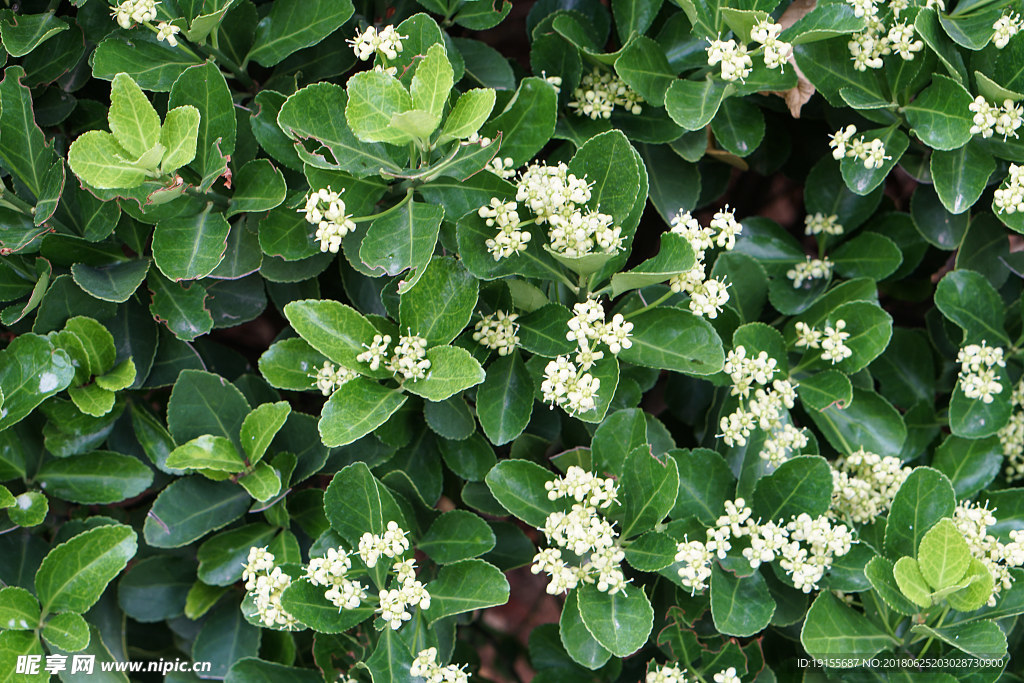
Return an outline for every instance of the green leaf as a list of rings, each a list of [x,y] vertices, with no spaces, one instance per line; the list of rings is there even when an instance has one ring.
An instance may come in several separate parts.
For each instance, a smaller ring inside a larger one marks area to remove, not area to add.
[[[191,652],[193,660],[211,662],[211,669],[205,673],[219,678],[225,676],[231,666],[240,659],[247,657],[254,657],[258,652],[261,635],[261,630],[247,621],[235,598],[223,602],[207,616],[193,641]]]
[[[398,79],[386,73],[371,70],[358,73],[349,79],[347,86],[348,100],[345,111],[345,116],[349,127],[357,139],[367,143],[384,142],[395,144],[406,144],[414,137],[392,125],[395,115],[411,110],[414,106],[409,93]]]
[[[653,626],[653,610],[647,597],[642,589],[631,587],[612,595],[598,590],[596,586],[587,583],[578,590],[579,608],[584,624],[597,641],[615,656],[624,657],[636,652],[646,643]]]
[[[83,263],[74,263],[71,268],[71,273],[75,283],[86,292],[97,299],[118,303],[125,303],[143,282],[149,270],[150,259],[136,259],[97,267],[87,265]]]
[[[25,14],[20,9],[13,14],[7,13],[0,22],[0,38],[7,53],[14,57],[21,57],[28,54],[45,41],[59,33],[68,29],[68,24],[62,19],[55,16],[53,10],[40,14]]]
[[[250,472],[240,477],[237,482],[257,501],[266,502],[281,492],[282,482],[280,473],[273,467],[265,462],[258,462]]]
[[[993,595],[994,579],[984,562],[975,557],[971,557],[966,575],[963,580],[968,585],[946,595],[946,600],[952,608],[960,612],[970,612],[982,608]]]
[[[949,481],[943,474],[932,468],[919,466],[915,468],[900,487],[893,499],[885,531],[885,550],[888,557],[895,558],[915,552],[927,530],[941,519],[952,516],[955,505],[955,494]]]
[[[312,389],[315,376],[317,371],[327,359],[301,338],[291,338],[277,341],[260,357],[258,366],[261,374],[275,388],[299,391]]]
[[[402,683],[413,679],[409,672],[418,649],[413,642],[416,635],[410,627],[398,631],[385,628],[371,656],[366,659],[363,665],[368,669],[374,683]]]
[[[959,84],[967,81],[967,73],[963,58],[952,41],[942,32],[938,18],[938,11],[924,7],[918,14],[913,24],[916,32],[927,46],[932,50],[949,73]]]
[[[853,388],[848,376],[836,370],[827,370],[815,374],[801,380],[797,388],[797,392],[804,407],[820,412],[834,405],[843,410],[853,401]]]
[[[145,623],[152,623],[179,616],[184,612],[188,593],[195,580],[195,562],[190,558],[175,557],[158,555],[149,557],[133,565],[120,580],[118,588],[118,605],[134,620]]]
[[[931,595],[932,589],[922,575],[918,562],[913,557],[901,557],[893,567],[893,576],[902,594],[912,602],[922,608],[928,609],[933,604]]]
[[[620,537],[626,539],[647,531],[663,521],[675,505],[680,484],[680,477],[675,458],[664,456],[660,459],[652,454],[650,446],[645,444],[632,450],[626,458],[623,474],[619,481],[622,509],[618,515],[620,520]]]
[[[40,604],[33,594],[25,589],[17,586],[8,586],[0,590],[0,622],[6,630],[34,630],[40,621]]]
[[[427,554],[437,564],[449,564],[483,555],[495,547],[496,541],[494,533],[484,520],[471,512],[460,510],[453,510],[443,514],[437,518],[417,544],[417,548]]]
[[[111,524],[86,531],[55,547],[44,558],[35,575],[35,587],[43,608],[47,612],[71,611],[80,613],[84,612],[97,602],[110,581],[117,576],[137,551],[137,535],[131,527],[119,524]]]
[[[69,396],[78,408],[84,413],[94,417],[101,417],[112,411],[115,401],[115,393],[104,389],[95,384],[90,384],[79,387],[72,387],[68,389]]]
[[[935,638],[973,657],[981,659],[998,659],[1006,656],[1007,650],[1006,636],[995,621],[979,621],[961,625],[934,628],[923,624],[915,625],[910,629],[914,632],[926,636]]]
[[[378,330],[353,308],[332,300],[307,299],[291,302],[284,307],[284,313],[295,330],[308,344],[334,362],[351,369],[362,371],[369,370],[365,365],[355,359],[372,340]],[[372,376],[385,377],[390,376],[390,372],[383,370],[377,373],[365,372]],[[309,372],[316,372],[311,367]]]
[[[65,500],[87,505],[115,503],[139,495],[149,487],[153,479],[152,471],[135,457],[106,451],[96,451],[89,453],[49,461],[40,468],[36,478],[50,494]]]
[[[296,140],[295,150],[303,161],[319,168],[345,170],[359,177],[375,174],[384,169],[396,172],[400,170],[382,144],[370,144],[357,140],[345,120],[348,97],[343,87],[328,83],[316,83],[300,90],[287,99],[281,107],[277,119],[280,129],[290,137]],[[330,159],[326,155],[309,153],[300,141],[310,138],[323,145],[330,153]]]
[[[120,73],[115,76],[111,84],[110,100],[111,104],[108,115],[110,129],[118,143],[133,158],[139,158],[160,141],[160,120],[158,114],[141,89],[128,74]]]
[[[843,243],[831,256],[835,265],[836,272],[848,278],[870,277],[876,280],[882,280],[896,271],[903,261],[903,256],[898,246],[890,239],[882,234],[870,232],[863,232]]]
[[[351,0],[284,0],[274,4],[270,11],[257,25],[255,39],[247,58],[265,66],[275,66],[295,51],[317,44],[344,24],[355,13]]]
[[[960,583],[964,578],[971,560],[971,554],[966,541],[951,519],[942,519],[933,526],[922,538],[917,554],[919,567],[922,575],[933,589],[940,590]]]
[[[558,509],[554,502],[548,499],[545,483],[555,480],[554,473],[530,461],[515,459],[500,461],[487,475],[485,481],[490,492],[499,503],[514,516],[537,528],[543,528],[548,515]]]
[[[416,287],[404,293],[400,298],[399,317],[400,329],[411,329],[413,333],[426,339],[430,346],[448,344],[466,327],[476,307],[478,292],[478,281],[455,259],[439,256],[431,259]]]
[[[324,406],[319,424],[319,431],[322,442],[329,447],[342,446],[351,443],[384,424],[406,401],[407,397],[397,390],[385,387],[372,380],[359,377],[348,382],[334,392]]]
[[[716,629],[723,634],[742,637],[752,636],[767,627],[776,609],[776,605],[761,574],[757,571],[746,577],[739,577],[721,568],[716,562],[712,568],[710,587],[710,602],[712,615]]]
[[[872,587],[889,608],[900,614],[908,616],[918,613],[920,609],[905,597],[894,577],[894,570],[893,563],[881,556],[875,554],[865,567],[864,572]]]
[[[241,425],[239,437],[248,462],[252,466],[261,460],[276,435],[284,425],[291,412],[291,405],[285,401],[262,404],[248,414]]]
[[[187,153],[181,156],[179,165],[189,164],[201,176],[200,189],[205,190],[211,187],[216,178],[227,170],[227,158],[234,153],[236,141],[236,121],[234,105],[225,78],[212,61],[185,70],[175,81],[171,89],[169,103],[170,107],[193,106],[199,114],[197,127],[194,135],[188,138],[195,153],[193,157],[183,160]],[[169,150],[173,148],[165,143]],[[169,126],[166,120],[164,126]]]
[[[96,384],[102,388],[111,391],[118,391],[128,388],[135,382],[137,371],[132,359],[128,358],[118,364],[106,374],[95,378]]]
[[[466,389],[479,384],[485,380],[484,370],[468,351],[462,348],[451,346],[440,346],[427,350],[426,357],[432,365],[424,379],[403,382],[403,389],[432,401],[442,401],[451,397]]]
[[[692,375],[709,375],[720,371],[724,363],[724,353],[720,339],[711,324],[694,314],[674,308],[660,307],[629,317],[634,326],[630,348],[623,348],[619,355],[622,360],[646,367],[671,370]]]
[[[754,514],[766,520],[785,520],[805,512],[813,517],[825,514],[830,507],[832,491],[832,471],[827,461],[819,456],[798,456],[790,459],[783,463],[772,473],[758,480],[753,497],[753,506]]]
[[[406,529],[404,517],[390,491],[371,474],[365,463],[358,462],[344,468],[334,476],[324,495],[324,510],[332,528],[353,547],[357,546],[362,533],[383,534],[389,521],[395,521],[401,528]]]
[[[569,657],[576,663],[589,669],[598,669],[608,662],[612,654],[600,644],[589,631],[583,621],[579,610],[578,591],[573,589],[568,594],[564,603],[559,621],[559,638]]]
[[[641,95],[645,101],[655,106],[663,106],[666,92],[676,79],[674,73],[662,48],[655,40],[642,36],[638,36],[627,42],[614,65],[616,73],[630,88]]]
[[[822,591],[809,608],[801,631],[800,640],[807,652],[813,657],[823,658],[832,656],[843,657],[871,657],[890,643],[888,636],[874,625],[867,617],[848,606],[830,592]]]
[[[156,265],[167,278],[174,281],[200,279],[210,274],[224,258],[230,226],[222,214],[211,211],[212,203],[203,212],[187,218],[173,218],[160,221],[155,228],[153,239],[153,254]]]
[[[164,489],[155,500],[147,516],[144,527],[144,537],[150,546],[160,548],[174,548],[186,545],[240,518],[250,505],[251,499],[244,490],[228,481],[214,482],[199,476],[189,476],[175,480]]]
[[[710,74],[702,81],[694,81],[682,79],[673,81],[665,94],[665,107],[670,117],[680,126],[687,130],[693,131],[702,129],[712,121],[731,89],[729,84],[714,78]]]
[[[677,545],[675,540],[667,534],[657,531],[651,531],[640,536],[625,549],[626,560],[633,567],[642,571],[658,571],[667,567],[675,562],[674,557],[676,553]]]
[[[306,577],[292,582],[281,595],[281,603],[287,612],[318,633],[332,634],[343,633],[371,617],[374,612],[373,607],[363,605],[355,609],[340,609],[324,597],[325,587],[312,585]],[[293,669],[297,672],[307,672],[309,669]],[[239,677],[238,681],[248,681],[253,679]],[[290,676],[287,680],[296,680]]]
[[[37,674],[32,675],[24,674],[15,674],[18,657],[23,656],[34,656],[39,657],[40,664],[45,655],[39,639],[34,633],[12,631],[0,633],[0,663],[8,673],[2,680],[6,683],[28,681],[42,683],[50,680],[50,675],[41,665]]]
[[[172,391],[167,408],[167,426],[176,443],[181,444],[203,435],[212,435],[229,439],[236,444],[239,430],[250,409],[248,402],[236,387],[220,376],[206,372],[194,370],[186,370],[180,373]]]
[[[83,316],[76,316],[68,320],[65,324],[65,330],[76,335],[83,345],[90,373],[94,375],[105,374],[114,364],[116,357],[116,351],[113,337],[107,329],[94,319]]]
[[[711,127],[716,139],[723,149],[740,157],[746,157],[755,151],[764,139],[765,131],[764,115],[759,107],[745,99],[734,97],[724,100],[711,123]]]
[[[854,387],[852,402],[842,407],[834,403],[820,412],[810,411],[809,416],[832,446],[840,452],[851,453],[860,448],[882,455],[900,455],[907,436],[907,428],[901,415],[889,402],[871,390]]]
[[[77,652],[83,650],[88,646],[90,639],[90,627],[81,615],[73,612],[68,612],[54,615],[48,619],[41,632],[43,639],[51,646],[67,652]]]
[[[669,232],[661,234],[661,244],[657,254],[629,271],[613,274],[611,284],[613,297],[633,289],[639,289],[654,284],[664,283],[674,275],[688,271],[695,261],[693,250],[688,241],[681,235]]]
[[[15,497],[15,505],[8,508],[8,514],[12,523],[22,527],[31,527],[39,525],[44,521],[49,509],[48,498],[38,491],[29,491]]]
[[[949,402],[949,420],[950,430],[954,435],[969,439],[980,439],[997,434],[1009,421],[1012,411],[1011,402],[1004,400],[994,400],[986,405],[982,399],[971,399],[966,396],[958,383]],[[997,377],[1003,387],[1004,395],[1008,384],[1004,368],[998,368]]]
[[[191,282],[187,285],[175,283],[154,272],[148,276],[147,283],[152,295],[152,302],[149,308],[155,320],[163,323],[178,339],[189,342],[213,329],[213,317],[205,305],[207,290],[197,282]]]
[[[229,439],[221,436],[204,435],[195,438],[176,448],[169,455],[166,462],[167,467],[178,469],[201,469],[235,473],[241,472],[247,468],[233,442]]]
[[[504,109],[481,128],[480,135],[494,138],[501,133],[501,156],[511,158],[515,168],[526,164],[549,142],[554,132],[557,117],[558,97],[552,85],[538,77],[528,77],[521,80],[515,93]]]
[[[407,270],[413,270],[399,286],[399,294],[403,293],[416,285],[430,261],[444,214],[443,208],[410,200],[400,209],[373,221],[370,225],[359,249],[359,259],[373,270],[382,269],[388,276],[395,276]]]
[[[166,174],[172,173],[181,167],[193,161],[197,153],[197,140],[200,123],[200,113],[194,106],[186,105],[169,110],[161,129],[160,142],[165,151],[160,162],[160,171]]]
[[[478,131],[492,111],[495,103],[495,91],[490,88],[479,88],[469,90],[461,94],[446,119],[440,135],[436,144],[441,145],[453,140],[464,140]]]
[[[876,101],[884,98],[879,75],[871,70],[862,72],[855,69],[849,53],[847,36],[841,36],[794,46],[794,56],[797,64],[805,76],[831,105],[838,107],[848,106],[839,93],[846,88],[853,96],[863,100]]]
[[[868,169],[859,158],[847,156],[840,163],[841,172],[846,185],[855,193],[859,195],[866,195],[880,187],[890,172],[900,160],[909,145],[909,139],[895,125],[887,128],[864,131],[864,138],[869,142],[875,139],[881,140],[885,147],[885,153],[886,159],[876,168]]]
[[[566,307],[556,303],[547,303],[517,320],[521,347],[534,354],[550,358],[573,353],[576,348],[575,343],[566,339],[567,324],[573,315]]]
[[[445,617],[469,611],[505,604],[509,597],[509,585],[507,580],[498,568],[482,560],[476,559],[468,559],[443,566],[439,571],[437,578],[427,584],[426,588],[431,597],[431,606],[426,612],[427,618],[433,623]]]
[[[1003,452],[999,439],[994,436],[978,439],[968,439],[950,434],[935,450],[931,466],[946,475],[952,484],[958,499],[968,499],[992,482],[999,472],[1003,461]]]
[[[518,351],[497,359],[488,367],[485,379],[477,391],[476,404],[478,418],[484,433],[493,444],[500,445],[510,442],[521,434],[529,422],[533,411],[534,395],[534,381]]]
[[[972,140],[962,147],[951,151],[937,150],[931,154],[930,169],[936,192],[946,210],[953,214],[961,214],[968,210],[979,199],[996,167],[995,159],[977,143]]]
[[[973,99],[964,87],[956,81],[940,74],[935,74],[931,85],[915,98],[913,102],[903,108],[913,132],[927,145],[937,150],[955,150],[967,144],[971,138],[972,117],[969,107]],[[918,22],[924,13],[919,14]]]
[[[112,135],[104,131],[92,130],[81,135],[72,143],[68,156],[68,162],[74,173],[81,179],[95,188],[104,189],[132,188],[142,184],[150,176],[146,171],[127,158],[126,153],[116,141]]]
[[[265,211],[275,208],[284,201],[287,189],[283,174],[268,160],[259,159],[248,162],[234,176],[235,191],[230,209],[225,215],[229,217],[240,213]]]
[[[443,44],[438,43],[429,47],[423,60],[419,62],[413,75],[410,87],[413,108],[427,113],[433,126],[427,136],[433,133],[440,121],[451,90],[454,83],[454,74]]]
[[[44,337],[29,333],[23,333],[14,338],[0,353],[0,392],[3,396],[2,413],[0,417],[0,430],[5,429],[25,418],[41,402],[67,387],[74,379],[75,369],[69,356],[64,350],[56,348]]]
[[[956,270],[946,274],[938,284],[935,294],[935,305],[945,316],[966,332],[964,342],[985,340],[992,344],[1007,345],[1009,340],[1004,329],[1005,308],[1002,299],[991,284],[981,274],[968,270]]]
[[[698,519],[702,524],[712,525],[722,513],[724,501],[732,499],[735,489],[735,478],[721,455],[709,449],[697,448],[689,451],[683,450],[668,451],[678,464],[680,493],[671,512],[672,519],[683,519],[692,516]]]
[[[941,249],[949,251],[958,248],[962,242],[968,227],[969,214],[954,215],[946,211],[934,189],[921,184],[915,191],[911,199],[911,212],[915,227],[927,242]]]
[[[26,72],[20,65],[7,67],[0,85],[0,161],[9,172],[23,183],[36,198],[41,197],[45,178],[55,158],[51,148],[46,145],[44,134],[37,125],[34,118],[32,97],[29,88],[20,83]]]
[[[780,34],[779,40],[799,44],[818,41],[840,34],[860,32],[864,27],[864,19],[856,16],[851,6],[837,3],[817,6],[800,18]]]
[[[460,441],[453,441],[446,438],[441,440],[440,445],[441,455],[449,469],[464,479],[475,482],[483,480],[486,475],[496,462],[496,455],[484,436],[474,431],[476,426],[470,413],[465,430],[471,432],[467,437],[464,432],[458,435],[464,438]],[[431,407],[447,405],[448,401],[441,403],[428,403],[424,410],[427,421],[436,432],[441,433],[431,421]],[[447,428],[451,429],[452,425],[448,423]],[[455,435],[450,430],[449,435]]]
[[[238,581],[241,577],[250,547],[264,547],[270,543],[277,530],[265,524],[255,523],[234,528],[212,536],[200,545],[196,556],[199,562],[198,577],[203,583],[213,586],[227,586]]]

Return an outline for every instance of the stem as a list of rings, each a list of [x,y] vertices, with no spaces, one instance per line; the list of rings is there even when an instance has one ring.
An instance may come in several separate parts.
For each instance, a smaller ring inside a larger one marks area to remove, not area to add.
[[[917,660],[921,659],[930,646],[934,639],[934,635],[929,637],[920,651],[915,658]],[[947,605],[932,628],[939,628],[950,610],[950,606]]]
[[[191,187],[185,188],[185,193],[208,203],[208,205],[212,205],[222,209],[229,208],[231,201],[229,198],[211,191],[206,193],[201,192]]]
[[[413,188],[410,187],[407,191],[403,199],[393,206],[379,213],[360,217],[355,217],[350,220],[356,223],[372,221],[385,216],[400,209],[412,200]]]
[[[641,308],[627,314],[623,317],[627,320],[655,307],[669,299],[676,292],[670,291],[666,293],[653,302]]]

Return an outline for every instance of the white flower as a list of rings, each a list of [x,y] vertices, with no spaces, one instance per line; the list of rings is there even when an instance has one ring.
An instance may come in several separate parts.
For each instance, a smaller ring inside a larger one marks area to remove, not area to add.
[[[712,66],[721,63],[721,76],[723,80],[732,81],[738,80],[742,81],[748,76],[752,69],[752,60],[743,44],[738,45],[735,40],[722,41],[717,39],[709,42],[710,44],[706,51],[708,55],[708,65]]]
[[[381,365],[388,357],[388,347],[391,342],[391,336],[377,334],[370,345],[363,345],[366,351],[357,355],[356,360],[359,362],[368,364],[371,371],[375,371],[379,369]]]
[[[339,193],[333,191],[328,187],[311,192],[306,201],[304,208],[300,209],[300,213],[304,213],[306,221],[317,226],[315,238],[320,241],[321,251],[335,253],[339,251],[343,238],[357,227],[350,216],[346,214],[346,206]]]
[[[595,66],[589,73],[583,75],[579,86],[574,90],[573,97],[567,105],[579,115],[595,119],[609,119],[616,105],[635,115],[642,113],[643,99],[616,75]],[[546,79],[558,89],[561,84],[561,79],[556,77]],[[553,83],[552,78],[558,78],[558,83]]]
[[[834,134],[830,136],[830,141],[829,145],[833,150],[832,154],[835,159],[839,160],[845,157],[848,152],[848,146],[852,138],[857,132],[857,127],[851,124],[844,129],[837,130]]]
[[[369,26],[363,33],[357,32],[355,38],[345,41],[351,45],[358,59],[365,61],[378,54],[389,60],[397,59],[398,55],[403,49],[402,40],[406,40],[409,36],[400,36],[394,26],[389,25],[379,31],[373,26]]]
[[[1024,165],[1018,165],[1010,163],[1009,174],[1002,187],[994,191],[993,206],[1000,212],[1011,214],[1024,211]]]
[[[318,370],[314,380],[313,385],[321,391],[324,396],[328,396],[343,385],[357,376],[357,373],[343,366],[335,367],[330,361],[326,361],[323,366]]]
[[[470,674],[464,671],[464,665],[460,667],[453,664],[442,668],[437,662],[437,648],[431,647],[419,652],[410,668],[410,675],[414,677],[421,677],[428,683],[467,683]]]
[[[822,359],[830,361],[833,365],[842,361],[851,356],[853,352],[845,343],[850,336],[850,333],[844,331],[846,326],[846,321],[841,319],[836,321],[834,325],[826,325],[821,343],[822,353],[821,355]]]
[[[776,371],[777,363],[776,359],[770,358],[766,351],[761,351],[755,358],[748,358],[744,345],[739,345],[729,352],[723,369],[731,378],[733,385],[731,395],[749,396],[750,390],[755,384],[762,386],[771,381]]]
[[[683,585],[691,590],[691,595],[706,588],[712,572],[711,565],[713,554],[708,548],[706,544],[696,540],[688,541],[684,535],[684,542],[677,543],[677,551],[674,559],[676,563],[684,563],[677,571]]]
[[[995,584],[987,605],[994,605],[1000,592],[1011,587],[1013,582],[1011,569],[1024,565],[1024,534],[1019,530],[1009,531],[1011,541],[1005,544],[988,532],[988,527],[995,525],[998,521],[993,512],[988,509],[987,504],[980,504],[967,501],[958,504],[954,511],[953,521],[967,543],[972,555],[984,564],[992,576]]]
[[[276,565],[274,555],[268,552],[266,548],[251,547],[249,552],[247,562],[243,570],[242,578],[245,582],[246,591],[252,596],[258,616],[263,625],[291,630],[298,627],[297,620],[284,609],[280,601],[283,592],[291,584],[291,578]]]
[[[306,569],[307,577],[312,585],[328,587],[324,597],[340,609],[356,609],[365,598],[365,589],[359,582],[348,579],[346,575],[351,566],[351,561],[347,552],[342,548],[330,548],[325,557],[311,559]]]
[[[876,0],[846,0],[854,9],[855,14],[858,18],[868,16],[873,16],[877,13]]]
[[[490,349],[497,351],[500,356],[508,356],[521,341],[517,335],[518,325],[514,322],[518,319],[518,314],[499,311],[484,317],[474,325],[473,340]]]
[[[769,68],[779,68],[784,70],[784,65],[792,56],[794,47],[789,43],[777,39],[782,30],[782,26],[765,19],[754,25],[751,30],[751,40],[764,45],[764,63]]]
[[[815,329],[803,322],[798,322],[795,324],[796,340],[795,345],[798,347],[804,347],[816,349],[820,347],[820,343],[822,336],[822,332]]]
[[[966,346],[959,351],[957,360],[961,363],[961,370],[959,374],[960,387],[966,397],[972,399],[980,399],[987,404],[992,403],[995,395],[1002,393],[1003,388],[998,376],[997,367],[1005,367],[1002,347],[989,347],[983,340],[980,345],[972,344]]]
[[[832,470],[833,488],[830,512],[834,515],[862,524],[869,524],[888,510],[897,491],[911,471],[910,467],[903,467],[901,459],[893,456],[884,457],[860,449],[854,453],[838,459]]]
[[[166,40],[171,47],[177,46],[178,42],[176,36],[181,30],[178,26],[173,25],[166,22],[160,22],[157,26],[157,40],[160,41]]]
[[[834,214],[827,216],[819,212],[805,217],[805,234],[810,235],[826,234],[829,235],[839,235],[843,234],[844,230],[843,226],[838,223],[838,216]]]
[[[668,665],[666,664],[650,671],[646,674],[645,683],[689,683],[689,679],[684,671],[675,665]]]
[[[406,380],[410,379],[414,381],[425,378],[427,371],[431,366],[430,360],[426,358],[427,340],[421,337],[412,334],[400,336],[389,363],[388,368],[397,375],[401,375]]]
[[[713,675],[713,679],[715,683],[741,683],[741,678],[737,675],[735,667],[728,667],[728,668]]]
[[[374,568],[382,555],[391,558],[399,557],[409,549],[409,542],[406,537],[407,532],[401,529],[395,521],[389,521],[386,526],[385,533],[381,536],[367,532],[362,535],[358,544],[358,554],[368,568]]]
[[[516,172],[513,159],[510,157],[503,158],[497,156],[489,162],[485,168],[488,171],[504,179],[509,179],[515,176]]]
[[[726,284],[719,280],[711,278],[704,281],[694,286],[690,292],[689,308],[694,314],[712,319],[717,318],[718,313],[722,311],[729,298]]]
[[[798,289],[803,286],[804,282],[813,279],[821,279],[830,277],[832,273],[833,263],[828,259],[812,259],[806,256],[806,262],[795,264],[793,268],[787,271],[786,277],[793,281],[793,287]]]
[[[891,27],[887,34],[887,38],[892,51],[896,52],[903,60],[913,60],[916,52],[922,51],[924,44],[920,39],[914,41],[915,31],[913,24],[909,25],[903,22],[899,22]]]
[[[848,43],[848,47],[855,70],[862,71],[869,69],[880,69],[884,65],[882,56],[890,52],[887,36],[881,36],[869,30],[854,35]]]
[[[157,16],[156,5],[160,3],[150,0],[125,0],[113,8],[111,15],[122,28],[127,29],[131,28],[134,23],[140,23],[149,22],[155,20]],[[158,40],[161,39],[158,34]]]
[[[993,43],[997,49],[1003,49],[1016,34],[1021,30],[1024,25],[1019,14],[1012,13],[1008,13],[1000,16],[992,26],[994,33],[992,39]]]

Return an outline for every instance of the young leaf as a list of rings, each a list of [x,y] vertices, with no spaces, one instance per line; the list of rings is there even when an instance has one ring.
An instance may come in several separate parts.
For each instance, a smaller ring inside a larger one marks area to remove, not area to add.
[[[495,103],[495,91],[490,88],[478,88],[464,92],[458,99],[446,119],[436,144],[441,145],[453,140],[462,140],[467,138],[478,131],[492,111]]]
[[[133,158],[138,158],[160,141],[160,122],[158,114],[141,89],[127,73],[120,73],[115,76],[111,84],[110,100],[111,104],[108,115],[110,129],[118,143]]]
[[[266,403],[259,406],[248,414],[241,425],[239,437],[248,462],[250,466],[260,461],[276,435],[284,425],[291,412],[291,406],[285,400],[274,403]]]
[[[933,589],[923,577],[918,563],[913,557],[901,557],[893,567],[893,576],[903,595],[918,606],[925,609],[929,608],[932,604],[931,594]]]

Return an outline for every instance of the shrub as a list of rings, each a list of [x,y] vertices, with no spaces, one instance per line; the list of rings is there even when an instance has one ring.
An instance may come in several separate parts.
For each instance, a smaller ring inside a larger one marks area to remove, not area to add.
[[[76,679],[79,662],[156,661],[173,680],[288,681],[583,681],[786,681],[813,670],[836,679],[891,670],[984,681],[1019,674],[1024,554],[1024,406],[1020,236],[1024,229],[1024,36],[1012,0],[819,1],[611,0],[355,2],[351,0],[28,1],[0,13],[5,71],[0,87],[0,300],[0,467],[5,525],[0,543],[0,664],[6,680]]]

